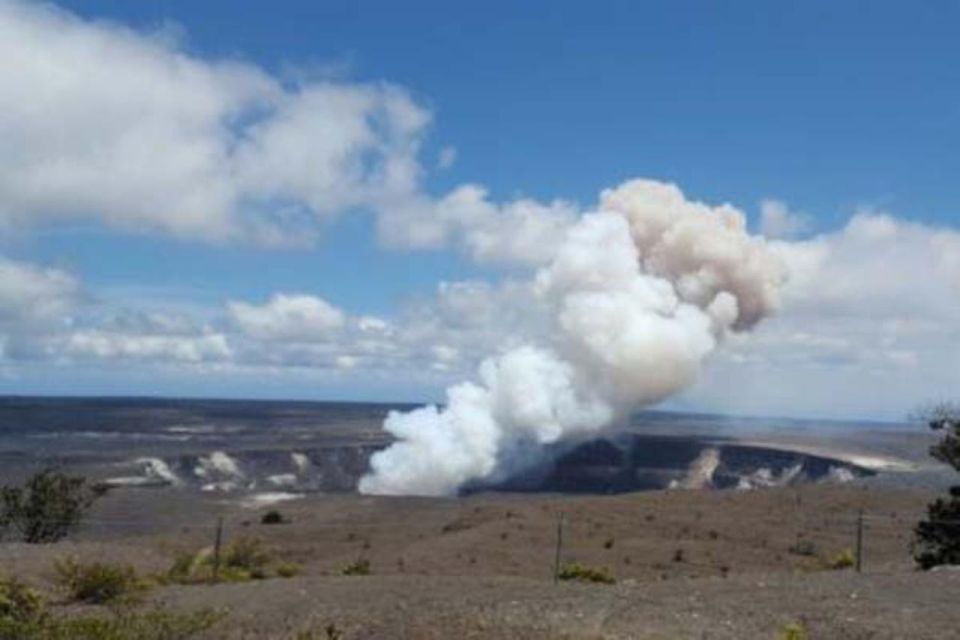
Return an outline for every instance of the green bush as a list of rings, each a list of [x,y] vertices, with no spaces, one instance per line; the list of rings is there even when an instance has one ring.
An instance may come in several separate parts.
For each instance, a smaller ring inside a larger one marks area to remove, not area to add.
[[[292,578],[302,574],[302,568],[300,565],[292,563],[280,563],[276,568],[276,576],[283,578]]]
[[[279,510],[271,510],[264,513],[261,518],[261,524],[266,525],[284,524],[286,520]]]
[[[15,578],[0,578],[0,628],[5,624],[20,624],[38,621],[46,616],[46,603],[42,595],[36,590],[29,587]]]
[[[782,628],[779,635],[782,640],[807,640],[808,636],[806,631],[802,624],[795,623],[791,623]]]
[[[160,609],[139,613],[130,610],[118,609],[109,615],[77,616],[56,617],[49,614],[43,596],[14,578],[0,578],[0,640],[187,640],[207,630],[223,618],[225,614],[207,609],[189,613],[176,613]]]
[[[345,566],[341,571],[341,575],[348,576],[366,576],[371,574],[371,566],[369,560],[365,559],[357,559],[357,560]]]
[[[788,552],[795,555],[810,557],[816,555],[817,551],[816,545],[811,541],[802,539],[799,540],[788,548]]]
[[[84,477],[73,477],[51,470],[46,470],[32,476],[22,487],[0,486],[0,536],[5,536],[8,530],[13,529],[21,540],[28,543],[52,543],[63,538],[78,526],[84,514],[92,505],[94,501],[106,492],[102,485],[88,485]]]
[[[615,579],[607,568],[594,568],[585,566],[578,563],[570,563],[563,566],[560,570],[557,577],[561,580],[568,581],[577,581],[594,583],[611,584],[615,583]]]
[[[852,567],[855,565],[855,556],[851,549],[845,549],[832,558],[829,563],[830,569],[840,570]]]
[[[127,565],[114,565],[100,562],[82,563],[73,558],[58,559],[54,564],[59,584],[65,588],[71,600],[81,602],[100,604],[111,602],[129,596],[145,587],[144,583],[138,580],[134,567]]]
[[[46,618],[42,621],[6,628],[0,627],[0,640],[185,640],[195,637],[209,629],[223,618],[225,614],[207,609],[189,613],[170,612],[162,609],[157,609],[144,613],[119,611],[110,615]]]
[[[217,577],[220,582],[242,582],[254,579],[262,579],[267,577],[267,568],[271,560],[270,554],[262,548],[260,541],[254,538],[240,537],[228,545],[222,552]],[[177,557],[165,577],[166,581],[187,584],[212,581],[215,562],[213,551],[208,548],[194,554],[183,554]]]

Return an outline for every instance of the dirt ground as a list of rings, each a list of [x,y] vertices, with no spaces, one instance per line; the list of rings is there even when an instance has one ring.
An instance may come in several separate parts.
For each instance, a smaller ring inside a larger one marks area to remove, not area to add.
[[[142,574],[165,571],[177,555],[212,545],[216,519],[223,516],[226,543],[242,536],[259,538],[277,561],[297,563],[303,570],[301,577],[234,584],[160,587],[149,592],[148,600],[178,609],[214,607],[230,611],[210,637],[253,638],[294,638],[299,631],[315,630],[317,639],[328,637],[323,627],[333,624],[349,638],[777,638],[787,624],[802,624],[810,638],[960,638],[960,572],[917,573],[908,554],[911,530],[930,496],[923,492],[844,486],[811,486],[743,492],[675,491],[587,497],[528,495],[481,495],[457,499],[377,498],[352,495],[316,496],[277,507],[290,523],[262,526],[259,510],[173,492],[117,491],[98,504],[87,526],[73,540],[51,545],[0,544],[0,571],[14,574],[54,593],[51,568],[55,558],[69,555],[135,565]],[[553,583],[559,516],[563,514],[561,560],[606,569],[618,580],[615,585]],[[863,573],[828,568],[839,554],[856,546],[857,513],[864,511]],[[370,561],[370,576],[343,577],[340,569],[359,558]]]

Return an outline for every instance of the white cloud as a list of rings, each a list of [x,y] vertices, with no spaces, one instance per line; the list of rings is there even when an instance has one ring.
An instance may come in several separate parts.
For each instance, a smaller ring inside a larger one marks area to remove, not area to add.
[[[62,270],[41,267],[0,257],[0,330],[32,331],[65,322],[80,296],[80,286],[75,278]]]
[[[523,198],[499,204],[490,200],[486,189],[478,185],[469,184],[458,187],[438,200],[421,198],[398,202],[385,209],[385,214],[380,218],[379,231],[381,239],[389,246],[417,249],[440,248],[454,244],[477,262],[528,266],[542,264],[550,259],[567,229],[579,216],[577,206],[559,199],[545,204],[532,199]]]
[[[755,333],[738,337],[718,357],[697,390],[686,400],[726,411],[792,415],[904,417],[913,407],[930,399],[955,396],[960,379],[960,261],[960,232],[905,221],[875,211],[860,211],[843,229],[801,242],[782,242],[775,246],[791,271],[781,314],[758,328]]]
[[[324,300],[314,296],[277,293],[264,305],[255,305],[243,302],[231,302],[228,306],[229,313],[233,322],[244,334],[255,339],[268,341],[313,342],[329,340],[333,334],[345,325],[345,315],[343,311]]]
[[[31,225],[72,218],[95,219],[116,227],[137,231],[161,231],[187,237],[219,241],[248,237],[269,241],[301,238],[316,216],[327,216],[355,207],[370,206],[413,189],[419,172],[415,157],[429,114],[397,87],[329,82],[287,85],[252,64],[229,60],[205,60],[186,53],[162,34],[145,34],[111,23],[86,21],[47,5],[0,1],[0,140],[0,222]]]
[[[48,5],[6,1],[0,7],[0,139],[0,225],[29,227],[71,220],[94,220],[118,229],[142,233],[158,232],[213,242],[253,241],[269,245],[311,244],[325,219],[354,210],[372,211],[378,218],[381,238],[388,246],[419,249],[456,246],[476,260],[494,263],[541,263],[578,211],[561,200],[544,204],[527,198],[501,204],[490,201],[483,187],[465,184],[438,198],[424,192],[419,151],[432,115],[399,86],[324,79],[286,81],[248,62],[202,58],[184,51],[168,32],[142,33],[114,23],[86,21]],[[456,159],[456,150],[448,145],[440,150],[436,168],[448,169]]]
[[[784,202],[778,200],[768,199],[761,202],[761,232],[765,237],[775,239],[789,239],[798,237],[811,229],[811,220],[808,215],[790,210]]]
[[[449,146],[445,146],[439,152],[437,160],[437,168],[440,170],[445,170],[451,168],[457,160],[457,151],[455,147]]]
[[[194,336],[172,335],[150,335],[94,330],[80,330],[68,335],[57,355],[81,359],[94,359],[114,361],[121,360],[138,360],[194,364],[230,360],[232,352],[225,336],[221,334],[210,334]]]

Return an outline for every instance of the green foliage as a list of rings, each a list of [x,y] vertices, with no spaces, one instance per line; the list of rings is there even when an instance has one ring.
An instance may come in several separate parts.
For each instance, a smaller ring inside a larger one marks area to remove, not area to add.
[[[47,617],[41,620],[14,624],[4,626],[0,621],[0,640],[185,640],[195,637],[209,629],[222,619],[224,614],[207,609],[189,613],[178,613],[157,609],[144,613],[119,611],[109,615],[70,617]]]
[[[939,565],[952,564],[960,564],[960,484],[950,488],[948,496],[937,499],[927,506],[927,519],[919,522],[915,527],[912,549],[915,561],[922,569],[927,570]],[[952,404],[940,404],[922,414],[931,430],[943,432],[942,440],[932,447],[930,453],[936,459],[947,464],[960,472],[960,406]]]
[[[42,620],[46,615],[46,603],[42,595],[36,590],[29,587],[15,578],[0,578],[0,630],[4,624],[24,624]]]
[[[938,498],[927,506],[928,519],[917,524],[914,530],[915,534],[913,545],[914,558],[922,569],[927,570],[939,565],[960,565],[960,486],[955,486],[950,489],[949,497]]]
[[[369,560],[360,558],[344,567],[341,571],[341,575],[348,576],[366,576],[371,574],[371,566]]]
[[[66,589],[70,600],[95,604],[103,604],[127,597],[145,588],[145,583],[139,580],[133,567],[128,565],[115,565],[101,562],[83,563],[73,558],[64,558],[56,561],[54,566],[59,584]]]
[[[271,510],[264,513],[261,517],[261,524],[268,525],[283,524],[287,522],[287,521],[279,510]]]
[[[853,551],[849,549],[845,549],[833,557],[830,561],[828,565],[831,569],[840,570],[852,567],[855,565],[855,557]]]
[[[84,477],[73,477],[51,470],[45,470],[34,475],[21,487],[3,486],[0,490],[0,536],[5,535],[8,530],[13,529],[21,540],[28,543],[49,543],[59,541],[78,526],[84,514],[98,497],[103,495],[105,489],[99,485],[88,485]]]
[[[277,577],[286,578],[292,578],[302,574],[302,568],[300,565],[293,563],[280,563],[275,569]]]
[[[807,640],[808,635],[803,625],[798,623],[792,623],[783,627],[780,631],[779,637],[783,640]]]
[[[217,576],[217,581],[230,582],[241,582],[268,577],[268,567],[272,560],[270,554],[264,550],[260,541],[254,538],[240,537],[231,543],[222,551]],[[189,584],[213,581],[215,560],[212,549],[207,548],[195,554],[183,554],[177,557],[164,579],[171,582]]]
[[[207,609],[189,613],[176,613],[158,609],[143,613],[119,609],[108,615],[78,616],[54,616],[49,614],[44,597],[37,591],[12,578],[0,578],[0,640],[187,640],[210,628],[222,618],[223,614]]]
[[[296,634],[296,640],[319,640],[322,638],[325,640],[342,640],[344,637],[344,633],[333,623],[328,623],[323,629],[322,635],[320,632],[314,630],[302,631]]]
[[[570,563],[563,566],[558,573],[558,579],[566,581],[576,581],[606,584],[615,584],[615,579],[607,568],[594,568],[585,566],[578,563]]]
[[[810,557],[816,555],[817,551],[816,545],[812,541],[801,539],[795,543],[788,547],[788,552],[795,555]]]

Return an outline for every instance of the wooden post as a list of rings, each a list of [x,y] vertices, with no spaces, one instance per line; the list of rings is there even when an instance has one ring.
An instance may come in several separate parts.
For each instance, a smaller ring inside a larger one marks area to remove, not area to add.
[[[858,511],[856,541],[856,572],[860,574],[862,567],[862,556],[863,534],[863,511],[862,509]]]
[[[212,575],[212,580],[215,584],[218,580],[218,578],[220,563],[223,522],[223,517],[218,517],[215,539]]]
[[[555,584],[559,581],[560,565],[562,549],[564,518],[564,513],[561,512],[558,520],[557,533],[555,557],[554,570],[554,580]]]

